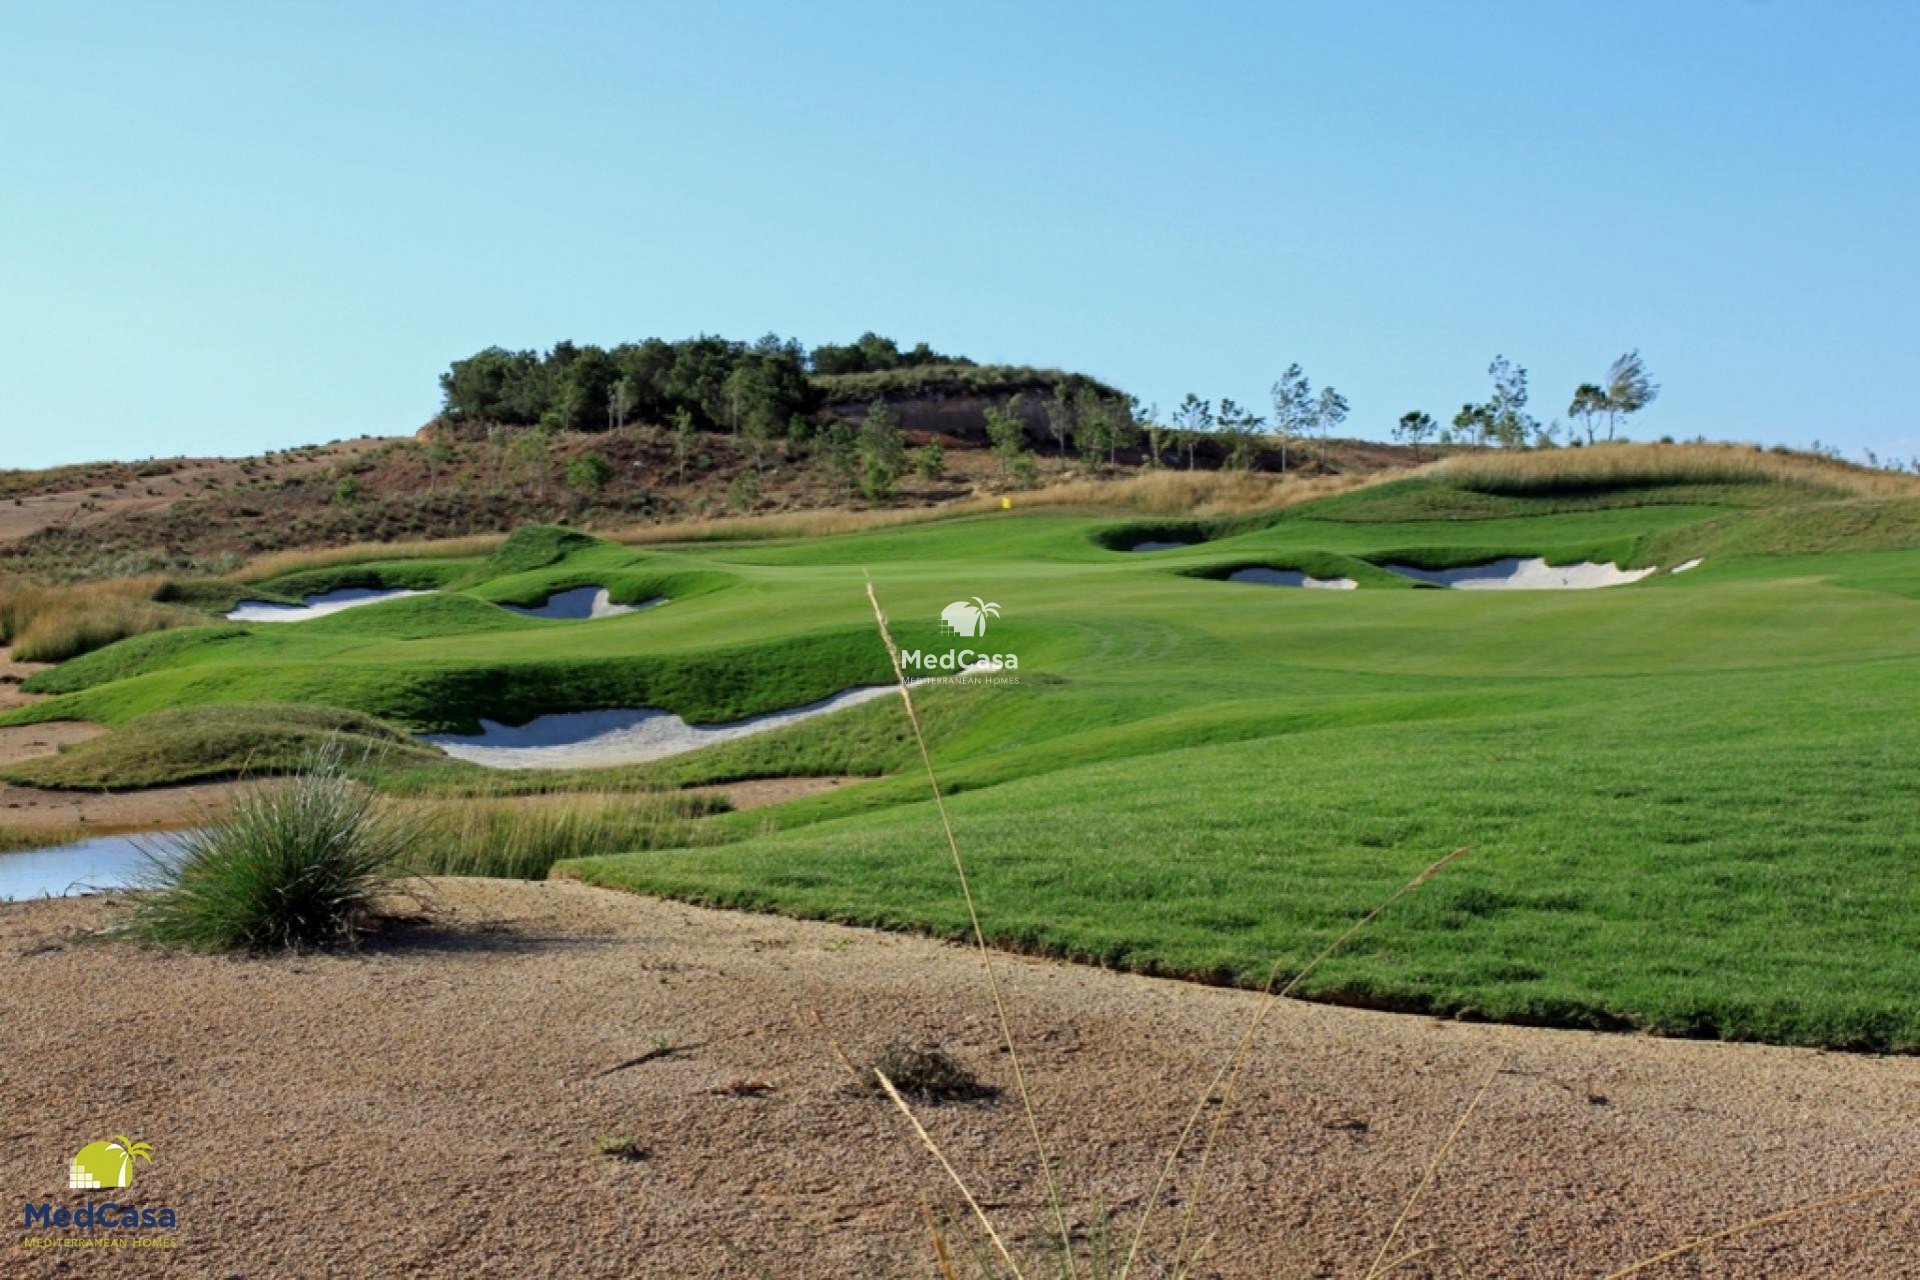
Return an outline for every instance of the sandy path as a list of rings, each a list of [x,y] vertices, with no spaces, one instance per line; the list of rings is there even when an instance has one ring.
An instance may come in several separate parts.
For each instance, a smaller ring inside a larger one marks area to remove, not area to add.
[[[971,952],[921,939],[680,906],[568,884],[436,881],[439,924],[407,930],[360,955],[259,960],[172,956],[77,941],[116,908],[100,898],[0,906],[0,1025],[8,1029],[0,1066],[0,1193],[75,1205],[83,1196],[60,1189],[65,1159],[85,1141],[123,1131],[155,1148],[125,1201],[177,1210],[179,1249],[162,1258],[7,1248],[6,1275],[168,1269],[184,1274],[894,1277],[932,1275],[916,1201],[952,1208],[955,1199],[884,1102],[849,1095],[846,1072],[811,1021],[816,1012],[858,1060],[892,1037],[939,1040],[993,1084],[1009,1083]],[[1464,1270],[1396,1274],[1590,1278],[1684,1237],[1798,1201],[1913,1173],[1920,1148],[1920,1061],[1467,1025],[1287,1003],[1270,1018],[1216,1160],[1211,1272],[1226,1277],[1357,1276],[1480,1078],[1507,1062],[1405,1239],[1457,1249]],[[1010,957],[1006,983],[1049,1132],[1068,1165],[1077,1221],[1097,1202],[1131,1222],[1160,1152],[1202,1079],[1243,1027],[1250,995]],[[1651,1275],[1868,1278],[1920,1275],[1920,1198],[1908,1193],[1773,1227]],[[925,1120],[1009,1230],[1030,1246],[1043,1219],[1018,1108],[1007,1101],[926,1107]],[[632,1134],[649,1154],[628,1163],[595,1152],[600,1133]]]

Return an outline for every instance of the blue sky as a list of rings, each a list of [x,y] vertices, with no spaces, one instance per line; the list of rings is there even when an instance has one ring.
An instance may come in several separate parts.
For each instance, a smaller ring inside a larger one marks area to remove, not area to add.
[[[1349,395],[1351,433],[1380,436],[1409,408],[1446,416],[1485,390],[1485,365],[1500,352],[1531,369],[1538,417],[1560,415],[1573,386],[1637,345],[1666,391],[1634,430],[1920,454],[1909,398],[1920,282],[1919,6],[1803,2],[1093,5],[90,4],[8,5],[0,60],[0,467],[146,454],[233,452],[418,427],[437,407],[436,373],[478,347],[778,331],[816,344],[873,330],[981,358],[1084,369],[1168,407],[1186,391],[1256,403],[1290,360]]]

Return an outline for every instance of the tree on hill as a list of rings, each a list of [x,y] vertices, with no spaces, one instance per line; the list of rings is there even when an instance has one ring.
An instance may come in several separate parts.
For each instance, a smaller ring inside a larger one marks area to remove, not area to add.
[[[1424,411],[1411,411],[1402,415],[1393,431],[1394,437],[1412,447],[1417,462],[1421,445],[1436,434],[1437,425],[1434,419]]]
[[[1157,404],[1143,404],[1138,397],[1129,397],[1128,414],[1139,430],[1147,445],[1152,467],[1159,468],[1162,464],[1162,454],[1169,442],[1170,432],[1167,426],[1159,420]]]
[[[695,422],[691,412],[683,407],[673,411],[673,450],[677,471],[677,481],[684,482],[687,463],[691,455],[696,431]]]
[[[1176,447],[1186,453],[1188,471],[1194,470],[1197,445],[1213,428],[1214,419],[1211,403],[1200,399],[1190,391],[1171,415]]]
[[[1056,444],[1058,454],[1064,458],[1070,442],[1074,440],[1078,431],[1078,403],[1065,383],[1056,383],[1044,408],[1047,429]]]
[[[1468,403],[1463,405],[1452,421],[1451,426],[1454,437],[1478,447],[1485,447],[1491,427],[1491,415],[1487,405]]]
[[[1264,425],[1264,419],[1243,408],[1230,398],[1222,398],[1215,420],[1218,430],[1226,437],[1227,456],[1224,463],[1229,469],[1242,470],[1251,469],[1259,453],[1258,436]]]
[[[514,437],[509,447],[511,455],[526,477],[532,480],[538,497],[544,499],[551,462],[551,432],[544,426],[535,426],[524,430]]]
[[[1315,402],[1313,418],[1314,426],[1320,437],[1323,454],[1327,443],[1335,432],[1343,425],[1349,414],[1349,403],[1343,395],[1330,385],[1323,387]]]
[[[1494,383],[1493,395],[1487,403],[1488,433],[1502,447],[1519,447],[1528,444],[1538,429],[1538,422],[1524,411],[1529,399],[1527,370],[1502,356],[1496,356],[1488,371]]]
[[[1020,411],[1022,400],[1016,395],[1003,407],[989,406],[984,412],[986,428],[991,450],[1003,478],[1007,477],[1014,461],[1024,452],[1025,434],[1025,421]]]
[[[877,501],[892,495],[905,462],[905,443],[898,416],[883,401],[874,401],[863,421],[860,433],[861,488],[868,498]]]
[[[1617,420],[1623,416],[1629,417],[1650,405],[1658,396],[1660,388],[1650,377],[1636,348],[1615,360],[1609,369],[1605,391],[1605,404],[1608,416],[1609,440],[1614,439]]]
[[[1314,429],[1316,409],[1309,380],[1298,362],[1289,365],[1270,390],[1273,405],[1272,430],[1280,445],[1282,474],[1289,468],[1289,445]]]
[[[1597,419],[1607,412],[1607,394],[1603,388],[1593,383],[1584,383],[1576,388],[1568,409],[1568,416],[1576,422],[1584,432],[1589,446],[1595,442]]]

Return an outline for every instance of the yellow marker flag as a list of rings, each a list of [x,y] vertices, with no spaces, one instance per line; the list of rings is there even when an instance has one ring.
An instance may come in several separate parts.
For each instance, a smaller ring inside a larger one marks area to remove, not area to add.
[[[1011,509],[1012,505],[1012,501],[1010,497],[1003,496],[1001,500],[1001,505],[1002,509]]]

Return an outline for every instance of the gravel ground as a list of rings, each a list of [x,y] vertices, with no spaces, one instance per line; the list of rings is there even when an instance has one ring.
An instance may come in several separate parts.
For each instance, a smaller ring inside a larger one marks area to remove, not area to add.
[[[929,940],[662,903],[565,882],[438,881],[428,885],[431,922],[399,926],[358,954],[254,959],[165,955],[87,937],[118,909],[110,898],[1,905],[0,1192],[68,1206],[102,1198],[64,1190],[64,1161],[85,1142],[125,1133],[155,1149],[121,1201],[176,1210],[175,1249],[104,1251],[1,1245],[0,1276],[152,1271],[215,1276],[374,1275],[932,1277],[921,1202],[955,1214],[958,1200],[886,1102],[855,1093],[833,1042],[862,1062],[893,1039],[939,1043],[992,1085],[1011,1085],[973,952]],[[1493,1084],[1403,1234],[1407,1247],[1444,1246],[1396,1276],[1597,1277],[1666,1246],[1791,1204],[1920,1173],[1920,1061],[1473,1025],[1289,1003],[1270,1016],[1219,1149],[1202,1223],[1211,1245],[1201,1274],[1229,1277],[1361,1276],[1429,1159],[1491,1071]],[[1047,1132],[1068,1172],[1072,1216],[1083,1229],[1102,1207],[1123,1230],[1136,1219],[1170,1135],[1253,1008],[1252,995],[1011,957],[999,962]],[[1778,1225],[1644,1274],[1659,1277],[1920,1277],[1920,1198],[1909,1191]],[[1041,1248],[1045,1214],[1018,1106],[1008,1098],[922,1106],[922,1117],[1021,1251]],[[643,1154],[629,1161],[597,1152],[600,1134],[632,1136]]]

